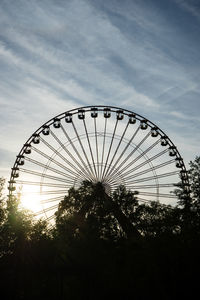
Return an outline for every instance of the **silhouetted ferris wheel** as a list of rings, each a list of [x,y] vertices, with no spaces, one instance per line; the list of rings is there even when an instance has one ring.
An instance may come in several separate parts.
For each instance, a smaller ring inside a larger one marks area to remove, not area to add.
[[[137,197],[140,202],[159,201],[164,204],[174,204],[178,201],[172,192],[178,182],[182,181],[183,186],[188,186],[188,178],[184,163],[176,147],[167,135],[153,123],[140,115],[128,110],[109,106],[88,106],[70,110],[59,115],[48,121],[32,134],[20,151],[13,166],[9,183],[9,197],[16,196],[20,189],[21,197],[25,197],[31,193],[35,196],[30,201],[37,201],[38,215],[44,216],[49,220],[53,219],[59,202],[63,199],[71,187],[77,188],[85,179],[94,182],[102,182],[107,192],[111,193],[120,185],[125,185],[127,189],[139,192]]]

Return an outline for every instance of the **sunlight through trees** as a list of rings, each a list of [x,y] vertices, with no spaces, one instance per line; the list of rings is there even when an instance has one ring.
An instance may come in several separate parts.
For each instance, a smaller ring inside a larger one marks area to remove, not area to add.
[[[28,210],[22,209],[19,205],[19,199],[15,198],[6,200],[3,196],[4,178],[0,182],[0,266],[3,275],[0,283],[2,294],[6,294],[6,299],[114,299],[174,299],[178,299],[184,295],[191,296],[195,291],[198,278],[200,241],[200,203],[199,185],[200,171],[200,160],[198,156],[190,165],[189,175],[191,186],[190,210],[185,210],[184,198],[180,186],[178,192],[181,201],[176,207],[160,204],[156,201],[149,203],[139,203],[137,197],[138,193],[126,190],[124,186],[120,186],[112,194],[108,194],[102,183],[92,183],[85,180],[78,189],[71,188],[65,198],[61,201],[55,214],[56,224],[50,228],[45,220],[36,220]]]

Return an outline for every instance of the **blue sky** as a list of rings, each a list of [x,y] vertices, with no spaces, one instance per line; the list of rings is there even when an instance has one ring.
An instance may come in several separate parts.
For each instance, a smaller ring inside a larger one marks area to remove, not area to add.
[[[186,163],[200,154],[200,2],[196,0],[135,0],[70,0],[14,1],[0,0],[0,7],[0,162],[0,176],[8,176],[17,154],[25,142],[34,131],[50,118],[64,111],[84,105],[114,105],[135,111],[157,124],[172,140],[176,144]]]

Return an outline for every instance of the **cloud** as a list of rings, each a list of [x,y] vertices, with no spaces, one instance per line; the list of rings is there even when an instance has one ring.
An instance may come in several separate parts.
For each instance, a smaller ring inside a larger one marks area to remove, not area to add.
[[[119,106],[133,110],[161,125],[162,129],[168,129],[175,138],[193,135],[192,130],[187,126],[192,124],[193,128],[198,128],[198,113],[199,105],[197,100],[200,91],[199,76],[200,46],[194,29],[196,25],[192,19],[185,21],[183,12],[180,6],[190,7],[194,7],[194,2],[178,1],[179,5],[170,5],[166,2],[162,4],[155,1],[131,1],[125,0],[123,4],[119,1],[91,1],[87,0],[59,1],[35,1],[28,3],[22,0],[14,4],[7,2],[0,3],[0,29],[0,54],[0,118],[2,150],[17,152],[30,134],[46,121],[59,113],[78,106],[98,104]],[[6,159],[10,164],[10,157]],[[184,131],[180,130],[184,125]]]
[[[199,20],[200,16],[200,8],[199,1],[197,0],[175,0],[178,5],[179,5],[185,10],[190,13],[194,16],[198,18]]]

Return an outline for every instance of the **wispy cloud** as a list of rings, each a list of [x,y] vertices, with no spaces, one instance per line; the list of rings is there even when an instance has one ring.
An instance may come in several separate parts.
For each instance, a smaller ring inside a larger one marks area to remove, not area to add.
[[[168,1],[136,1],[126,0],[122,3],[118,1],[92,1],[88,0],[54,1],[28,1],[21,0],[14,4],[6,1],[0,3],[0,104],[1,147],[3,150],[17,152],[30,134],[44,122],[63,111],[82,105],[103,104],[119,106],[131,109],[147,117],[162,127],[170,130],[175,138],[184,140],[185,135],[194,134],[187,124],[192,124],[193,128],[198,128],[198,112],[200,105],[197,100],[200,92],[200,86],[199,82],[200,42],[194,29],[198,22],[198,17],[195,21],[189,16],[194,14],[194,1],[177,1],[169,5]],[[185,7],[190,13],[186,22],[184,12],[181,7]],[[195,141],[191,156],[197,150]],[[181,141],[181,146],[188,151]],[[10,163],[9,156],[6,162]],[[181,126],[186,129],[181,131]]]
[[[177,4],[181,6],[184,9],[190,13],[194,16],[198,18],[200,18],[200,8],[199,1],[197,0],[175,0]]]

